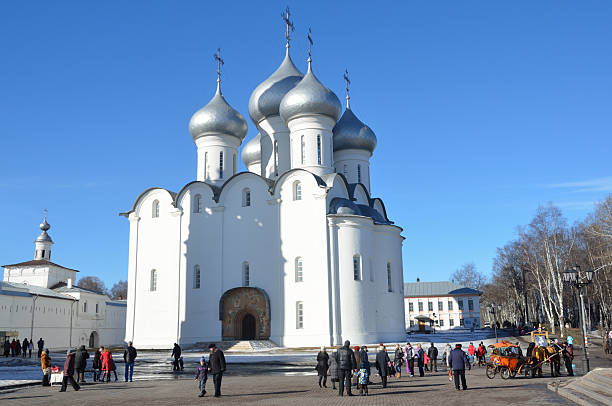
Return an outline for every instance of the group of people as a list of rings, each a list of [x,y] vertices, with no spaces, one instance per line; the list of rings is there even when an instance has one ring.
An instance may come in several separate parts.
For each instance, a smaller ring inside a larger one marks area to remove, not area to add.
[[[32,356],[32,352],[34,349],[34,344],[33,339],[29,340],[25,337],[22,342],[18,339],[13,338],[12,342],[6,339],[3,345],[3,353],[5,357],[10,357],[8,356],[16,357],[20,356],[24,358],[28,357],[31,358]],[[38,358],[40,358],[44,347],[44,341],[41,337],[37,343],[38,349]]]
[[[532,365],[531,372],[531,377],[542,376],[542,367],[545,362],[550,363],[551,373],[552,377],[561,376],[560,369],[562,359],[568,376],[574,376],[573,367],[574,352],[573,345],[573,338],[568,335],[567,341],[561,342],[557,339],[549,342],[548,346],[538,346],[535,342],[530,343],[526,351],[526,356],[523,361]]]
[[[209,360],[207,362],[204,356],[201,357],[199,365],[196,371],[195,380],[198,381],[199,397],[203,397],[207,393],[205,389],[208,376],[208,373],[212,373],[215,392],[214,397],[221,397],[221,384],[223,375],[226,369],[226,363],[223,351],[217,347],[213,342],[209,346]]]

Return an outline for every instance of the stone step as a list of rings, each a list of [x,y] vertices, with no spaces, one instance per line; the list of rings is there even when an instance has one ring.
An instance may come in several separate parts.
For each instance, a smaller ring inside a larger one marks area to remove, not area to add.
[[[230,346],[226,349],[226,351],[231,352],[248,352],[253,351],[253,348],[250,342],[251,341],[239,341],[234,344]]]
[[[598,394],[605,398],[609,400],[609,403],[604,403],[612,406],[612,388],[606,384],[602,384],[594,380],[590,379],[583,379],[579,384],[575,383],[572,385],[570,385],[572,388],[579,385],[580,387],[585,389],[589,391],[596,399]]]
[[[610,388],[612,388],[612,368],[596,368],[584,377],[592,380],[597,382]]]
[[[571,388],[574,391],[582,394],[584,397],[589,398],[599,403],[594,404],[601,404],[609,406],[612,406],[612,397],[609,395],[603,395],[596,391],[591,387],[585,387],[588,381],[581,379],[573,380],[567,387]]]
[[[565,398],[579,405],[584,406],[603,406],[604,404],[594,400],[590,397],[588,397],[579,392],[575,391],[571,388],[566,386],[555,388],[550,386],[553,384],[548,384],[548,388],[552,391]]]

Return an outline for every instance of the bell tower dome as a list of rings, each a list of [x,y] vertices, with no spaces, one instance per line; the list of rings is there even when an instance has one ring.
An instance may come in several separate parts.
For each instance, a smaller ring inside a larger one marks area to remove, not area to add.
[[[45,213],[43,221],[39,226],[42,232],[35,240],[35,260],[45,260],[50,261],[51,257],[51,246],[53,245],[53,241],[47,232],[50,228],[50,225],[47,221],[47,211],[45,208]]]

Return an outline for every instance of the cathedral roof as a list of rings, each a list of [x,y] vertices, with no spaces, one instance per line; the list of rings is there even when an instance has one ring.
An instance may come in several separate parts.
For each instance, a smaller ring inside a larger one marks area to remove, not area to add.
[[[261,135],[259,132],[254,138],[247,142],[242,151],[241,156],[242,160],[247,167],[254,163],[261,162],[261,145],[260,141],[261,139]]]
[[[296,68],[289,54],[289,48],[287,48],[286,56],[281,64],[275,72],[263,82],[258,85],[250,96],[248,108],[251,119],[256,125],[267,117],[280,115],[279,110],[282,99],[290,90],[294,88],[304,75]]]
[[[367,125],[360,121],[348,106],[344,113],[333,129],[333,147],[334,151],[350,149],[357,149],[366,150],[372,153],[376,147],[377,141],[376,135]]]
[[[369,217],[373,220],[375,224],[391,224],[393,223],[385,219],[377,210],[362,204],[357,204],[350,200],[349,199],[336,197],[330,203],[328,214],[349,215],[353,215]]]
[[[67,268],[65,267],[44,259],[41,259],[37,260],[32,260],[24,262],[14,264],[6,265],[1,266],[4,267],[21,267],[42,266],[53,266],[68,270],[70,271],[79,272],[78,270],[74,269]]]
[[[189,124],[189,131],[194,140],[207,135],[216,134],[222,134],[234,136],[241,141],[245,138],[248,129],[246,121],[242,115],[228,104],[221,92],[219,84],[214,96],[207,105],[198,110],[192,117]]]

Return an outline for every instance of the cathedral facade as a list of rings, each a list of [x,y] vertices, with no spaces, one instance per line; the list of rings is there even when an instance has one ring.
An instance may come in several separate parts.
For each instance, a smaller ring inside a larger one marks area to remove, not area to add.
[[[350,108],[348,94],[344,113],[338,97],[315,77],[310,56],[306,73],[301,73],[290,58],[287,40],[286,55],[278,69],[252,92],[247,110],[259,133],[243,147],[241,157],[249,171],[237,173],[238,150],[247,135],[247,123],[241,114],[229,105],[222,94],[219,73],[215,96],[190,119],[189,130],[197,149],[197,178],[176,192],[154,187],[143,192],[125,215],[130,222],[127,319],[125,340],[141,348],[168,348],[172,343],[191,344],[223,340],[268,339],[282,346],[337,345],[348,339],[356,343],[405,340],[401,228],[390,222],[381,199],[370,196],[370,158],[378,141],[373,131],[358,119]]]

